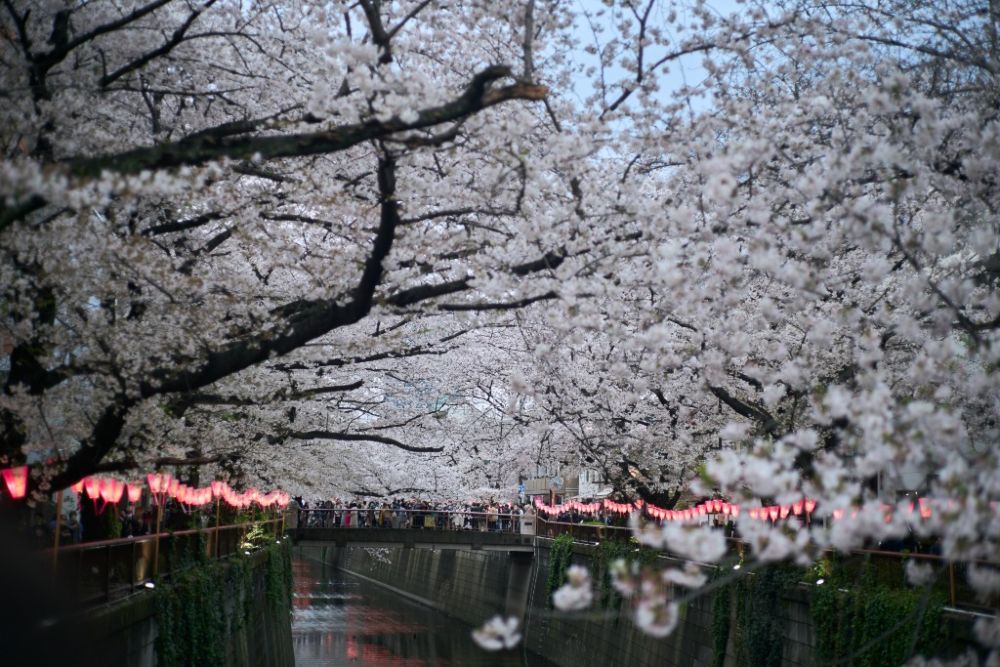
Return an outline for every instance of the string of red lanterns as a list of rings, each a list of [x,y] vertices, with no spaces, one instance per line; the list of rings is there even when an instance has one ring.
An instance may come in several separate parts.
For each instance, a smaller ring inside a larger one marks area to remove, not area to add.
[[[717,498],[705,501],[694,507],[682,510],[669,510],[638,500],[633,503],[619,503],[606,499],[600,502],[584,503],[573,501],[550,506],[536,496],[534,503],[538,511],[551,516],[571,511],[586,514],[594,514],[601,510],[620,515],[630,514],[634,511],[642,511],[648,517],[662,521],[691,521],[710,515],[722,515],[736,520],[742,512],[742,505]],[[746,510],[749,517],[755,520],[775,522],[793,517],[799,518],[803,517],[810,518],[817,506],[817,500],[810,498],[803,498],[792,503],[775,505],[759,505]],[[922,497],[908,504],[908,514],[918,514],[921,519],[930,519],[933,515],[932,500]],[[860,509],[853,507],[848,509],[838,508],[831,511],[830,517],[832,521],[857,518]],[[881,508],[885,515],[886,524],[892,521],[892,513],[897,507],[884,503]],[[958,505],[953,501],[936,501],[946,503],[953,509]],[[993,502],[994,511],[1000,511],[1000,506]]]
[[[660,521],[689,521],[710,515],[720,515],[737,519],[742,511],[742,505],[718,498],[705,501],[697,506],[681,510],[665,509],[638,499],[633,503],[619,503],[606,499],[600,502],[586,503],[571,501],[556,505],[549,505],[536,497],[535,502],[537,510],[548,515],[556,515],[570,511],[588,514],[593,514],[602,509],[607,512],[622,515],[629,514],[635,511],[643,511],[645,515]],[[811,499],[804,499],[787,505],[751,508],[749,512],[751,518],[770,518],[773,514],[773,521],[780,517],[784,519],[791,515],[800,516],[804,511],[810,515],[815,509],[816,501]]]
[[[290,501],[290,495],[281,489],[263,493],[254,487],[243,492],[234,491],[225,481],[213,480],[209,486],[197,488],[186,485],[167,473],[148,473],[145,478],[153,501],[158,505],[165,504],[168,497],[180,504],[185,511],[206,505],[220,499],[235,508],[246,508],[256,504],[263,508],[274,506],[285,508]],[[118,504],[125,494],[131,504],[141,501],[143,486],[141,481],[126,482],[110,477],[91,476],[80,480],[69,487],[75,492],[92,500],[96,513],[101,514],[109,504]],[[0,470],[10,496],[14,499],[22,499],[27,493],[28,466],[21,466]]]

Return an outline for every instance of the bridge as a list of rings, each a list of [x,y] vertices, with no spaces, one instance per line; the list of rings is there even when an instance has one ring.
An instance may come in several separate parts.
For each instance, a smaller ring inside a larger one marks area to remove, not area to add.
[[[375,547],[391,545],[401,545],[406,548],[479,550],[513,552],[534,552],[534,536],[510,532],[483,532],[476,530],[414,529],[374,528],[344,528],[300,527],[287,531],[296,545],[307,546],[335,545],[339,547],[354,546],[364,546]]]

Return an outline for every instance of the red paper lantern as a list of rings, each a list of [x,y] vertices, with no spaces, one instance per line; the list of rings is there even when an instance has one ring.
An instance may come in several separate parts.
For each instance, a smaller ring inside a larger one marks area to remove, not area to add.
[[[84,487],[86,495],[93,500],[95,500],[99,497],[101,488],[101,479],[97,477],[89,477],[84,480]]]
[[[844,509],[834,509],[832,513],[833,519],[836,520],[834,521],[839,520],[843,517],[844,513]]]
[[[105,504],[117,504],[120,500],[123,494],[124,488],[124,483],[114,479],[108,479],[103,481],[102,487],[100,491],[101,498],[104,500]]]
[[[12,499],[18,499],[22,498],[26,495],[27,485],[28,470],[27,466],[20,466],[2,470],[2,475],[8,491]]]
[[[135,482],[127,484],[127,494],[129,502],[134,503],[138,502],[141,498],[142,490],[142,482]]]
[[[721,499],[715,499],[712,501],[713,507],[713,511],[716,513],[722,512],[723,502]]]
[[[794,515],[798,516],[802,514],[804,503],[803,499],[792,503],[792,510]]]
[[[151,492],[154,496],[161,493],[162,479],[162,475],[151,473],[147,473],[147,483]]]
[[[83,491],[85,480],[86,478],[80,480],[76,483],[70,486],[71,490],[80,495]]]
[[[920,510],[920,514],[921,518],[925,519],[929,519],[932,515],[932,508],[930,503],[927,499],[923,498],[919,498],[918,501]]]
[[[731,512],[731,506],[729,502],[722,502],[721,509],[723,514],[728,516]]]
[[[768,508],[768,515],[771,521],[776,521],[779,515],[779,508],[776,506],[772,506]]]
[[[791,511],[791,505],[784,505],[780,507],[780,518],[786,519]]]
[[[813,499],[806,499],[804,504],[805,510],[810,515],[814,510],[816,506],[816,501]]]
[[[741,506],[738,504],[730,504],[730,513],[732,517],[736,518],[740,515]]]
[[[161,473],[155,474],[151,473],[147,475],[147,482],[150,488],[151,494],[158,505],[163,505],[165,501],[172,479],[170,475],[166,473]]]

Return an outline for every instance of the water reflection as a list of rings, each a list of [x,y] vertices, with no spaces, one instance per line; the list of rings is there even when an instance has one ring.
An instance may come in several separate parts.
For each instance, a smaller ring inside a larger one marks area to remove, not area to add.
[[[378,586],[324,566],[318,561],[300,557],[294,561],[294,612],[292,628],[296,667],[456,667],[461,666],[534,667],[552,667],[550,663],[530,654],[514,653],[499,654],[482,651],[471,640],[469,627],[444,615],[396,596]]]

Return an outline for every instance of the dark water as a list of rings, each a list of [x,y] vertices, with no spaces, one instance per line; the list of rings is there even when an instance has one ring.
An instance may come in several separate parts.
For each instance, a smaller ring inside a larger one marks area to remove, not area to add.
[[[324,566],[316,560],[300,557],[294,561],[294,611],[292,629],[296,667],[425,667],[492,666],[503,667],[552,667],[551,663],[531,654],[526,654],[521,647],[511,652],[491,653],[478,648],[470,637],[471,628],[438,612],[395,595],[371,583]]]

